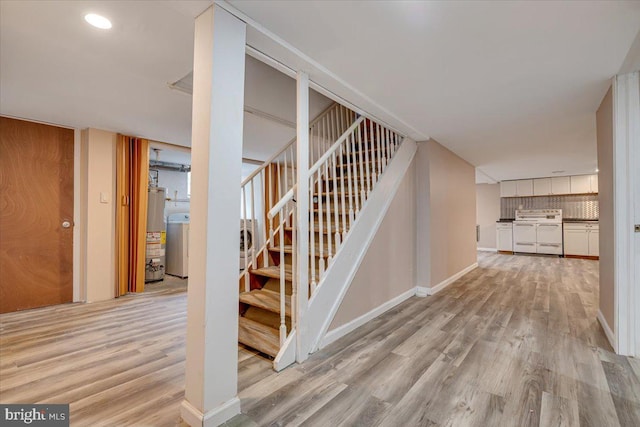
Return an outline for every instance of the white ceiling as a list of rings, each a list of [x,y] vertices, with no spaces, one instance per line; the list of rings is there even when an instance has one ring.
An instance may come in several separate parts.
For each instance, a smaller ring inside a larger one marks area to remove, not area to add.
[[[232,1],[230,4],[340,79],[342,84],[327,84],[331,90],[346,97],[359,93],[378,115],[399,126],[414,138],[432,137],[480,169],[480,174],[497,180],[551,175],[552,171],[564,170],[563,174],[588,173],[596,169],[595,112],[609,85],[609,79],[618,72],[640,27],[640,2],[579,1],[563,2],[503,2],[458,1],[452,2],[386,1],[367,2],[353,1],[332,2],[328,1]],[[248,43],[255,43],[268,53],[287,61],[277,48],[271,49],[249,31]]]
[[[127,1],[1,1],[0,7],[0,114],[78,128],[94,127],[190,147],[191,133],[191,95],[171,89],[167,86],[191,72],[193,65],[193,34],[194,18],[212,3],[208,1]],[[295,81],[265,64],[246,56],[245,107],[262,112],[295,124]],[[243,156],[247,158],[264,160],[295,136],[295,128],[256,114],[245,113]],[[112,19],[113,28],[107,31],[99,30],[88,25],[83,18],[88,12],[96,12]],[[313,118],[329,104],[331,100],[313,91],[310,97],[310,114]],[[180,153],[164,149],[161,160],[183,162]]]
[[[594,114],[608,86],[608,80],[618,72],[640,27],[640,2],[422,2],[234,1],[230,3],[258,23],[248,29],[248,43],[296,68],[281,51],[258,40],[258,25],[278,36],[319,66],[309,69],[312,79],[417,139],[433,137],[480,169],[479,177],[498,180],[551,175],[551,171],[562,170],[567,174],[592,172],[596,166]],[[166,87],[186,75],[192,68],[193,20],[211,1],[5,1],[0,1],[0,113],[75,127],[96,127],[189,146],[190,140],[191,97]],[[264,158],[273,148],[264,142],[266,131],[279,147],[294,130],[245,113],[245,157]],[[289,121],[294,109],[271,105],[261,84],[253,83],[248,59],[246,105],[257,108],[266,105]],[[103,32],[87,25],[81,18],[92,11],[112,18],[114,29]],[[286,94],[278,98],[283,102],[293,98],[294,84],[288,79]],[[317,109],[326,101],[318,97]]]

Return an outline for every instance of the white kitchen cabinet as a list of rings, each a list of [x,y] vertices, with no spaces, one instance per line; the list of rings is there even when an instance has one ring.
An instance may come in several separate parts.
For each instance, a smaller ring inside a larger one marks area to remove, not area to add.
[[[575,223],[564,223],[564,251],[565,255],[585,256],[599,256],[599,224]]]
[[[513,252],[513,238],[512,223],[496,223],[497,241],[497,250],[502,251]]]
[[[588,234],[589,238],[588,237],[589,243],[588,241],[589,247],[589,251],[588,251],[590,256],[598,256],[599,258],[599,229],[595,228],[591,228],[593,229],[590,229]]]
[[[571,194],[580,194],[591,193],[591,175],[580,175],[576,176],[570,176],[570,186]]]
[[[516,192],[518,197],[533,196],[533,181],[532,179],[529,179],[525,180],[517,180],[516,183]]]
[[[556,195],[570,194],[570,176],[565,176],[561,177],[551,177],[551,194]]]
[[[501,197],[513,197],[517,196],[516,187],[516,181],[502,181],[500,184],[500,189]]]
[[[535,196],[541,196],[548,195],[552,194],[551,185],[551,178],[539,178],[533,180],[533,192]]]
[[[590,192],[593,193],[598,193],[598,175],[596,174],[592,175],[590,175]]]
[[[579,175],[575,176],[569,176],[518,180],[502,181],[500,184],[501,197],[521,197],[536,196],[598,193],[598,175]]]

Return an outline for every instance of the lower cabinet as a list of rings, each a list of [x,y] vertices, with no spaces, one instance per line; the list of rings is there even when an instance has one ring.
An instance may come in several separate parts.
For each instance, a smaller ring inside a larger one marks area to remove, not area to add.
[[[564,255],[587,256],[599,256],[599,224],[577,223],[564,223]]]
[[[497,251],[505,251],[509,252],[513,251],[513,242],[512,223],[497,223],[496,227],[497,233]]]

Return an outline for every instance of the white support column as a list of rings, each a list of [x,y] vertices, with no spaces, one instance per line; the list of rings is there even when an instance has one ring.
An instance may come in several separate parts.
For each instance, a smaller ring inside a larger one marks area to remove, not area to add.
[[[217,5],[213,6],[196,18],[195,25],[192,130],[192,179],[190,251],[187,323],[185,399],[181,406],[181,416],[190,426],[216,426],[240,413],[240,402],[237,395],[238,275],[239,268],[240,196],[243,120],[246,27],[244,23]]]
[[[616,76],[613,83],[614,115],[613,170],[614,178],[614,248],[615,253],[614,276],[615,300],[615,324],[614,329],[616,336],[617,354],[640,357],[640,321],[637,309],[640,299],[640,233],[634,233],[634,226],[640,219],[640,213],[636,219],[636,203],[634,199],[639,192],[638,173],[640,159],[636,151],[640,145],[640,72],[636,72]]]
[[[297,221],[298,227],[297,240],[297,268],[298,278],[297,282],[298,288],[297,317],[298,321],[297,330],[297,342],[296,361],[301,362],[308,358],[309,348],[305,345],[306,341],[305,313],[308,301],[309,289],[308,277],[309,249],[309,155],[309,76],[303,72],[297,72],[297,79],[297,198]]]

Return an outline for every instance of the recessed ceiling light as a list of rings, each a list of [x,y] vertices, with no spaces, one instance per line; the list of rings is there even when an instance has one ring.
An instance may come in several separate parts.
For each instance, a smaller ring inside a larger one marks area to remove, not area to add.
[[[85,15],[84,19],[91,25],[98,28],[103,29],[108,29],[112,28],[112,24],[110,20],[98,14],[92,13]]]

